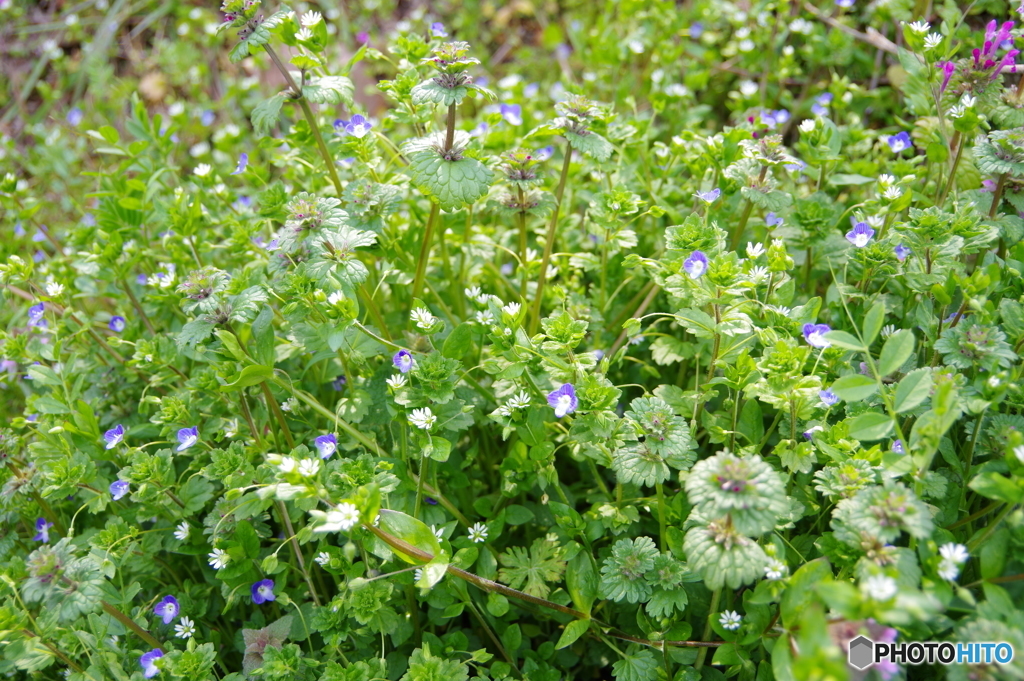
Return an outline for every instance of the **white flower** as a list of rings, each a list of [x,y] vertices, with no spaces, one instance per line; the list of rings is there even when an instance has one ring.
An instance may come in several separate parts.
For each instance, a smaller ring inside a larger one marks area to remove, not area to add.
[[[355,505],[348,502],[342,502],[333,509],[326,513],[326,523],[314,529],[315,532],[348,531],[358,523],[360,519],[359,509]]]
[[[931,33],[925,37],[925,49],[929,50],[934,49],[939,46],[943,42],[944,38],[942,35],[935,33]]]
[[[1021,463],[1024,464],[1024,445],[1021,445],[1014,448],[1014,454]]]
[[[419,582],[421,578],[423,573],[422,568],[416,568],[414,571],[414,580],[415,582]]]
[[[742,621],[742,616],[736,612],[727,610],[721,613],[719,620],[720,625],[727,630],[734,631],[740,628]]]
[[[521,307],[520,303],[513,302],[506,305],[501,308],[503,312],[514,318],[519,314]]]
[[[306,42],[312,40],[314,36],[312,32],[307,28],[302,28],[296,32],[295,37],[298,41],[302,42]]]
[[[925,35],[930,29],[930,24],[922,20],[909,24],[911,30],[920,35]]]
[[[314,477],[319,471],[321,463],[321,459],[302,459],[298,465],[298,471],[301,476],[307,478]]]
[[[230,561],[230,557],[223,549],[216,548],[208,555],[209,559],[209,564],[215,569],[219,570],[225,567]]]
[[[896,596],[898,589],[896,581],[892,578],[885,575],[872,575],[861,582],[860,587],[863,594],[876,601],[880,602],[884,602],[889,600]]]
[[[887,187],[896,183],[896,179],[893,175],[889,174],[881,174],[878,179],[879,184],[883,187]]]
[[[386,380],[386,384],[394,390],[397,390],[403,387],[407,384],[407,379],[406,375],[402,374],[397,374],[390,377]]]
[[[481,295],[481,289],[477,286],[472,287],[464,289],[464,295],[471,300],[478,300]]]
[[[408,419],[410,424],[418,428],[425,430],[430,430],[436,422],[436,417],[432,412],[428,406],[420,409],[414,409]]]
[[[751,269],[748,275],[749,280],[754,283],[758,283],[764,280],[769,274],[767,267],[759,266]]]
[[[968,94],[964,94],[961,100],[961,104],[966,108],[973,108],[976,102],[976,98]]]
[[[47,294],[51,297],[55,297],[59,296],[63,293],[64,289],[64,285],[54,282],[50,282],[46,284],[46,290]]]
[[[237,420],[233,419],[228,421],[224,429],[224,436],[227,438],[233,438],[237,435],[238,425]]]
[[[813,119],[806,119],[799,124],[798,129],[803,133],[809,133],[813,132],[816,128],[816,121]]]
[[[988,386],[992,388],[998,388],[1001,384],[1001,380],[996,376],[991,376],[987,381]]]
[[[296,398],[290,397],[281,404],[281,408],[283,411],[290,412],[294,411],[298,406],[298,402]]]
[[[888,187],[883,193],[883,197],[891,201],[898,199],[902,194],[902,190],[898,187]]]
[[[190,527],[186,520],[177,526],[173,534],[174,537],[180,541],[185,541],[189,537],[190,531]]]
[[[739,86],[739,90],[742,95],[746,97],[750,97],[758,92],[759,88],[757,84],[751,80],[745,80],[740,82]]]
[[[791,32],[799,34],[809,34],[813,29],[813,24],[807,20],[802,18],[794,19],[789,26]]]
[[[485,310],[476,312],[476,322],[487,327],[495,322],[493,314],[488,310]]]
[[[487,539],[488,533],[487,526],[480,522],[478,522],[471,526],[468,532],[469,539],[475,543],[482,543]]]
[[[287,474],[292,472],[297,468],[297,463],[295,459],[291,457],[282,457],[281,461],[278,464],[278,468],[280,472]]]
[[[333,306],[337,305],[345,299],[345,294],[341,291],[335,291],[330,294],[327,299],[328,303]]]
[[[324,566],[330,562],[330,555],[327,551],[322,551],[314,559],[319,565]]]
[[[193,172],[194,175],[201,178],[207,177],[211,173],[212,169],[210,165],[205,163],[201,163],[196,166]]]
[[[509,399],[506,406],[510,409],[524,409],[530,406],[531,402],[530,395],[525,391],[521,391]]]
[[[748,258],[755,259],[764,254],[766,250],[764,244],[748,242],[746,247],[746,251]]]
[[[955,581],[959,575],[959,567],[953,562],[949,560],[942,560],[937,570],[939,577],[950,582]]]
[[[769,565],[765,567],[765,573],[768,580],[778,580],[782,578],[787,571],[787,567],[785,563],[776,558],[770,560]]]
[[[416,326],[422,330],[430,330],[434,324],[436,319],[426,308],[416,308],[411,311],[410,316],[411,320],[415,322]]]
[[[967,112],[963,104],[958,104],[951,107],[948,114],[951,118],[958,119],[962,117]]]
[[[965,545],[953,543],[947,543],[940,547],[939,552],[942,557],[958,565],[966,562],[969,558],[969,554]]]
[[[300,22],[303,27],[310,28],[316,25],[322,20],[322,16],[319,12],[313,11],[309,11],[301,15]]]
[[[439,542],[444,539],[444,530],[442,526],[442,528],[438,528],[431,524],[431,530]]]
[[[884,217],[880,215],[873,215],[871,216],[866,216],[865,220],[872,228],[879,229],[884,223]]]
[[[175,625],[175,633],[178,638],[187,639],[192,638],[195,632],[195,628],[193,620],[186,616],[182,616],[178,624]]]

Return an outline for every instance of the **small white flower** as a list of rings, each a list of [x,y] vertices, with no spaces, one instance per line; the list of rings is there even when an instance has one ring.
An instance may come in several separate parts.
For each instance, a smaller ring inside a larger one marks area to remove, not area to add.
[[[302,459],[298,465],[298,471],[301,476],[307,478],[314,477],[319,471],[321,463],[321,459]]]
[[[303,27],[310,28],[319,23],[323,18],[320,12],[313,11],[309,11],[301,15],[300,22]]]
[[[748,242],[746,249],[747,258],[755,259],[764,254],[766,250],[764,244]]]
[[[297,464],[296,460],[291,457],[283,457],[278,465],[279,472],[286,474],[290,473],[296,470]]]
[[[430,430],[436,422],[436,417],[432,412],[428,406],[420,409],[414,409],[409,418],[409,423],[415,427],[425,430]]]
[[[283,411],[290,412],[294,411],[298,406],[298,402],[296,398],[292,397],[286,400],[281,404],[281,408]]]
[[[976,98],[968,94],[964,94],[961,100],[961,104],[966,108],[973,108],[976,102]]]
[[[509,303],[501,308],[503,312],[514,318],[519,314],[521,307],[520,303],[513,302]]]
[[[444,530],[442,526],[442,528],[438,528],[431,524],[431,530],[439,542],[444,539]]]
[[[878,179],[879,184],[883,187],[887,187],[896,183],[896,179],[893,175],[889,174],[881,174]]]
[[[187,521],[182,521],[176,528],[173,535],[177,540],[181,541],[185,541],[189,537],[190,531],[190,527]]]
[[[513,333],[511,328],[505,327],[501,332],[503,336],[508,337],[512,337]]]
[[[324,566],[330,562],[330,555],[327,551],[322,551],[314,559],[319,565]]]
[[[803,133],[809,133],[813,132],[816,128],[816,121],[813,119],[806,119],[799,124],[798,129]]]
[[[949,560],[942,560],[937,570],[939,577],[950,582],[955,581],[959,575],[959,568],[956,563]]]
[[[944,38],[942,35],[935,33],[931,33],[925,37],[925,49],[930,50],[934,49],[939,46],[943,42]]]
[[[789,26],[791,32],[799,34],[809,34],[813,29],[813,24],[807,20],[802,18],[794,19]]]
[[[965,107],[961,104],[956,104],[950,108],[948,114],[951,118],[956,119],[962,118],[966,111]]]
[[[412,321],[415,322],[416,326],[422,330],[430,330],[435,323],[436,319],[426,308],[416,308],[411,311],[410,316]]]
[[[296,32],[295,37],[298,41],[302,42],[306,42],[312,40],[314,36],[312,32],[307,28],[302,28]]]
[[[769,273],[768,269],[762,266],[758,266],[751,269],[748,275],[749,280],[754,283],[759,283],[768,277]]]
[[[205,178],[211,173],[212,169],[210,165],[205,163],[202,163],[197,165],[193,172],[194,175],[201,178]]]
[[[54,282],[50,282],[46,284],[46,290],[47,294],[51,297],[55,297],[59,296],[63,293],[64,289],[64,285]]]
[[[195,628],[193,620],[186,616],[182,616],[178,624],[175,625],[175,636],[182,639],[188,639],[193,637],[195,633]]]
[[[765,568],[765,573],[768,580],[779,580],[786,574],[787,570],[786,564],[774,557]]]
[[[898,199],[902,194],[902,190],[898,187],[888,187],[883,193],[883,197],[891,201]]]
[[[996,376],[991,376],[987,381],[988,386],[992,388],[998,388],[1001,384],[1001,380]]]
[[[965,545],[954,543],[947,543],[940,547],[939,552],[942,557],[958,565],[966,562],[969,558],[969,553]]]
[[[892,578],[885,575],[872,575],[861,582],[860,587],[863,594],[878,602],[885,602],[895,597],[898,591],[898,587],[896,581]]]
[[[475,543],[482,543],[487,539],[488,533],[487,526],[480,522],[478,522],[471,526],[468,532],[469,539]]]
[[[476,322],[487,327],[495,322],[494,317],[490,310],[483,310],[477,312],[475,316]]]
[[[238,424],[237,420],[233,419],[227,422],[224,429],[224,436],[227,438],[233,438],[237,435],[238,429]]]
[[[920,35],[926,35],[930,29],[930,24],[922,20],[909,24],[911,30]]]
[[[474,301],[478,300],[481,295],[481,290],[479,286],[475,286],[473,287],[464,289],[464,293],[467,298]]]
[[[877,230],[884,224],[884,217],[880,215],[874,215],[868,216],[865,219],[868,225]]]
[[[359,509],[355,505],[348,502],[343,502],[336,507],[336,509],[327,513],[327,518],[328,524],[339,526],[341,530],[348,531],[358,523],[360,518]]]
[[[386,379],[386,384],[394,390],[397,390],[403,387],[407,384],[407,378],[405,374],[396,374]]]
[[[742,95],[746,97],[750,97],[757,93],[759,90],[758,84],[751,80],[745,80],[740,82],[739,86],[739,90]]]
[[[721,613],[719,620],[720,625],[727,630],[734,631],[739,629],[742,623],[742,616],[736,612],[727,610]]]
[[[413,573],[414,575],[414,580],[415,582],[419,582],[422,577],[423,572],[422,568],[416,568]]]
[[[330,294],[327,299],[328,303],[333,306],[337,305],[345,299],[345,294],[341,291],[335,291]]]
[[[530,406],[531,402],[530,395],[525,391],[521,391],[508,400],[507,405],[510,409],[524,409]]]
[[[883,338],[887,338],[893,335],[896,330],[895,326],[890,324],[891,325],[885,325],[882,329],[881,334]]]
[[[223,549],[216,548],[208,555],[209,559],[209,563],[214,569],[219,570],[224,568],[230,561],[230,557]]]

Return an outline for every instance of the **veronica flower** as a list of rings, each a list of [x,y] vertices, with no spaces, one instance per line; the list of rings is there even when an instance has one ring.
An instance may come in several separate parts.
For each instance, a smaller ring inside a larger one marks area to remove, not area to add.
[[[316,437],[314,443],[318,451],[321,459],[328,459],[337,449],[337,437],[333,433]]]
[[[47,322],[44,317],[45,313],[45,304],[40,302],[30,307],[28,313],[30,326],[43,328],[47,327]]]
[[[862,248],[867,245],[874,235],[876,231],[863,222],[858,222],[851,231],[846,234],[847,240],[858,248]]]
[[[854,4],[855,0],[835,0],[836,5],[841,8],[851,8]]]
[[[35,526],[37,533],[33,538],[34,541],[40,541],[44,543],[49,543],[49,528],[53,527],[53,523],[49,523],[45,518],[41,517],[36,519]]]
[[[347,383],[347,377],[343,375],[339,375],[336,379],[331,382],[332,389],[338,392],[342,391],[344,387]]]
[[[887,142],[893,152],[898,154],[907,149],[912,147],[912,143],[909,134],[905,131],[901,131],[899,134],[887,137]]]
[[[828,112],[827,106],[832,102],[833,98],[832,93],[826,92],[818,96],[811,108],[812,113],[816,116],[826,116]]]
[[[547,146],[541,148],[534,151],[533,156],[537,161],[545,161],[549,159],[553,156],[554,152],[554,146]]]
[[[251,595],[253,603],[259,605],[269,601],[276,601],[276,596],[273,591],[275,584],[273,580],[269,579],[264,579],[254,583],[251,588]]]
[[[66,120],[69,125],[76,127],[81,123],[84,117],[83,111],[79,107],[74,107],[67,113]]]
[[[831,342],[825,338],[825,334],[831,331],[831,327],[826,324],[818,324],[808,323],[803,326],[802,332],[807,343],[813,347],[820,348],[827,348],[831,346]]]
[[[144,274],[138,274],[136,280],[138,285],[146,285],[148,279],[147,275],[143,273]]]
[[[145,678],[151,678],[160,673],[160,669],[156,664],[156,660],[163,656],[163,652],[159,649],[154,649],[149,652],[142,655],[139,660],[140,665],[143,669]]]
[[[430,30],[433,37],[448,37],[448,33],[446,32],[444,24],[440,22],[435,22],[431,24]]]
[[[904,446],[901,440],[898,439],[893,442],[891,449],[893,453],[900,454],[905,454]]]
[[[402,349],[393,356],[393,365],[402,373],[407,373],[412,369],[414,362],[412,355],[408,350]]]
[[[169,624],[173,619],[177,617],[180,611],[180,607],[178,602],[175,597],[168,595],[155,605],[154,612],[157,616],[163,619],[164,624]]]
[[[575,390],[573,385],[567,383],[548,394],[547,399],[548,403],[554,410],[556,418],[561,418],[575,411],[578,405],[578,401]]]
[[[215,120],[215,114],[210,110],[204,110],[201,115],[200,121],[203,126],[210,126]]]
[[[109,450],[113,448],[123,441],[125,430],[122,424],[118,424],[118,425],[104,433],[103,438],[106,443],[105,449]]]
[[[777,216],[774,212],[769,212],[765,218],[765,224],[769,227],[774,227],[782,225],[784,221],[782,217]]]
[[[192,427],[180,429],[177,434],[177,438],[180,444],[175,451],[181,452],[196,444],[199,438],[198,429],[197,425]]]
[[[829,407],[833,406],[839,402],[839,396],[830,389],[827,389],[819,391],[819,399],[825,406]]]
[[[696,280],[706,272],[708,267],[708,260],[705,254],[700,251],[695,251],[683,262],[683,269],[692,280]]]
[[[502,117],[505,121],[514,126],[518,126],[522,124],[521,106],[517,104],[501,104],[499,110]]]
[[[246,169],[248,162],[249,157],[248,154],[244,152],[240,154],[238,162],[235,171],[229,174],[234,175],[243,173]]]
[[[353,137],[362,138],[367,135],[373,126],[370,121],[360,114],[355,114],[350,121],[341,120],[335,121],[334,126],[338,131]]]
[[[719,621],[720,625],[727,630],[734,631],[740,628],[742,621],[742,616],[734,611],[724,611],[720,616]]]
[[[116,333],[120,333],[124,331],[126,327],[126,319],[122,316],[112,316],[107,327],[112,331]]]
[[[697,198],[708,204],[715,202],[721,195],[721,188],[715,188],[708,191],[699,191],[694,194]]]
[[[109,491],[114,501],[119,500],[125,496],[130,490],[130,483],[126,481],[118,480],[110,484]]]
[[[824,427],[820,425],[816,425],[803,432],[803,436],[808,440],[812,440],[814,432],[823,431]]]

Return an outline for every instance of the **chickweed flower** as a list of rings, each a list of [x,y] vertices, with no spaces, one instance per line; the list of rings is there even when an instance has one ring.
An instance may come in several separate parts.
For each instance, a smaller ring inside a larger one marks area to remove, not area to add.
[[[103,438],[106,444],[105,449],[109,450],[113,448],[123,441],[125,430],[123,425],[118,424],[117,426],[105,432]]]
[[[751,259],[755,259],[763,255],[766,251],[764,244],[760,243],[754,243],[748,242],[746,249],[747,256]]]
[[[895,580],[888,576],[879,574],[868,577],[860,583],[860,590],[866,596],[877,602],[885,602],[890,600],[896,596],[898,592],[898,586]]]
[[[318,451],[321,459],[326,459],[333,455],[337,449],[337,437],[333,434],[328,434],[326,435],[321,435],[314,439],[314,444]],[[401,377],[404,381],[404,376]]]
[[[303,27],[310,28],[316,25],[322,20],[322,16],[320,12],[312,11],[307,11],[300,17],[300,22]]]
[[[324,523],[314,528],[313,532],[326,532],[349,531],[360,521],[360,515],[358,507],[349,502],[343,502],[325,513],[319,512],[314,512],[324,519]]]
[[[735,611],[724,611],[720,616],[719,621],[720,625],[727,630],[734,631],[739,629],[742,623],[742,616]]]
[[[547,399],[548,403],[554,410],[556,418],[561,418],[575,411],[578,405],[578,401],[573,384],[567,383],[548,394]]]
[[[116,501],[124,497],[130,490],[130,483],[120,480],[118,480],[110,484],[109,489],[112,499]]]
[[[927,21],[920,20],[909,24],[910,29],[914,32],[920,35],[926,35],[930,29],[930,25]]]
[[[893,186],[886,188],[883,192],[883,197],[889,201],[893,201],[899,198],[902,194],[902,190],[898,187]]]
[[[163,620],[164,624],[168,624],[177,617],[180,611],[180,607],[178,602],[175,597],[168,595],[154,606],[154,613]]]
[[[325,566],[330,562],[331,558],[329,553],[325,551],[321,551],[315,558],[315,562],[321,566]]]
[[[189,617],[185,616],[181,618],[179,623],[175,625],[175,636],[182,639],[188,639],[193,637],[196,631],[194,623]]]
[[[957,564],[949,560],[941,560],[937,570],[939,577],[947,581],[953,582],[958,578],[960,570]]]
[[[403,387],[407,384],[407,377],[403,374],[396,374],[386,379],[386,384],[393,390],[397,390]]]
[[[176,449],[176,451],[181,452],[186,450],[196,444],[199,438],[197,425],[192,427],[180,429],[177,434],[177,438],[180,444]]]
[[[827,348],[831,346],[831,342],[824,335],[831,331],[831,326],[824,324],[816,324],[808,323],[803,326],[802,332],[807,343],[813,347],[820,348]]]
[[[275,584],[273,580],[269,579],[266,579],[255,582],[251,587],[251,597],[254,604],[259,605],[267,602],[276,600],[276,596],[273,591]]]
[[[772,558],[767,566],[765,566],[765,575],[768,580],[778,580],[783,578],[787,571],[787,567],[785,563],[776,558]]]
[[[967,548],[963,544],[951,543],[947,543],[940,547],[939,552],[942,557],[958,565],[965,563],[969,558],[969,554]]]
[[[202,163],[197,165],[193,171],[193,173],[196,177],[203,178],[209,176],[212,170],[211,165],[204,163]]]
[[[208,556],[210,566],[217,570],[224,569],[230,561],[230,557],[225,550],[214,548],[212,552]]]
[[[188,539],[190,532],[190,527],[187,521],[182,521],[176,528],[173,535],[176,539],[180,541],[184,541]]]
[[[436,417],[428,407],[418,409],[414,409],[408,418],[410,424],[417,428],[424,430],[430,430],[436,422]]]
[[[521,309],[521,303],[512,302],[507,304],[501,308],[503,312],[514,318],[517,317]]]
[[[940,46],[945,38],[941,35],[936,33],[931,33],[925,37],[924,44],[926,50],[932,50]]]
[[[47,294],[51,297],[56,297],[60,296],[63,292],[65,287],[61,284],[56,282],[50,282],[46,283],[46,290]]]
[[[321,459],[302,459],[299,463],[297,468],[299,475],[305,478],[312,478],[319,472],[321,464]]]
[[[410,314],[411,320],[422,330],[430,330],[437,319],[430,313],[430,311],[424,308],[414,308]]]
[[[889,174],[881,174],[878,179],[879,184],[883,187],[887,187],[896,183],[896,179],[893,175]]]
[[[488,533],[487,526],[480,522],[478,522],[471,526],[468,532],[468,536],[471,541],[475,543],[482,543],[487,540]]]

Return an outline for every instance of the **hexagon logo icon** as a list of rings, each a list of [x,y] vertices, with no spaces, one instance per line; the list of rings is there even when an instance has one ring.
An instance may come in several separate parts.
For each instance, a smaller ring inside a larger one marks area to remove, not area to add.
[[[853,639],[849,643],[848,658],[849,663],[858,670],[864,670],[873,663],[873,651],[874,645],[873,641],[861,635]]]

